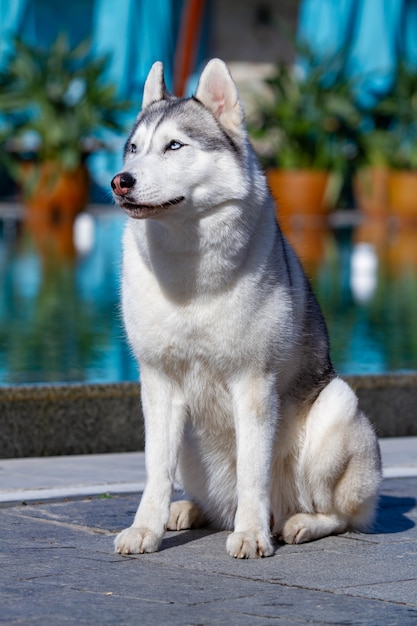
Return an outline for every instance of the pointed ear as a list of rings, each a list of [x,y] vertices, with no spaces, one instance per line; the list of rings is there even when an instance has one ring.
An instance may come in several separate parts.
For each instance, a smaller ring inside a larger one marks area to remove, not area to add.
[[[205,67],[202,73],[197,87],[196,98],[202,102],[213,114],[224,128],[234,133],[241,133],[244,123],[244,114],[236,86],[225,63],[219,59],[212,59]]]
[[[165,83],[164,78],[163,64],[159,60],[153,64],[145,82],[142,103],[142,110],[154,102],[165,99],[170,95]]]

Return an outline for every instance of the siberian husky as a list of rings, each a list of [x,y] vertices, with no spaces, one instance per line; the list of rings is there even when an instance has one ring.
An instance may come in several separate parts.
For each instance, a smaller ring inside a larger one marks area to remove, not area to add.
[[[140,366],[142,402],[145,420],[147,483],[132,526],[116,536],[115,547],[122,554],[158,551],[165,530],[187,529],[207,523],[231,531],[225,546],[231,557],[248,558],[273,555],[274,536],[292,545],[353,529],[366,529],[373,518],[381,474],[378,442],[369,421],[358,408],[357,398],[348,385],[335,374],[329,356],[327,330],[319,307],[297,258],[276,223],[273,199],[245,132],[244,115],[236,87],[224,62],[213,58],[202,71],[195,98],[177,99],[166,90],[161,62],[153,64],[144,87],[143,108],[126,143],[123,170],[112,179],[113,196],[129,217],[124,237],[122,308],[127,335]],[[178,477],[189,499],[171,503],[174,481]]]

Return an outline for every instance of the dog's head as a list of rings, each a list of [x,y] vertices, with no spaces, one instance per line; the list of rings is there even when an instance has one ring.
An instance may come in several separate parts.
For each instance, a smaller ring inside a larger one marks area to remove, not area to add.
[[[184,99],[176,98],[169,93],[165,85],[162,63],[156,62],[152,67],[145,83],[142,110],[125,145],[123,170],[114,176],[111,184],[115,200],[133,218],[158,218],[166,215],[183,216],[212,210],[225,203],[237,202],[244,197],[245,187],[242,164],[247,150],[247,139],[244,123],[244,116],[236,86],[225,64],[220,59],[213,59],[203,69],[195,97]]]

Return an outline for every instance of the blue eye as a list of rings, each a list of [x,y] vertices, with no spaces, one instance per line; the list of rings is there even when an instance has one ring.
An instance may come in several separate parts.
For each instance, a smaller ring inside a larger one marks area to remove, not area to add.
[[[135,153],[137,152],[137,148],[136,144],[133,144],[133,142],[130,146],[130,151],[131,153]]]
[[[173,140],[169,142],[166,149],[169,150],[177,150],[181,148],[184,144],[176,140]]]

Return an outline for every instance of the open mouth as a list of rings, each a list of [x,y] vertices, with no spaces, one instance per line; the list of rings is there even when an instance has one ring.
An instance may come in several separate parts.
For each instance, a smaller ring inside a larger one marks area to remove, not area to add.
[[[170,200],[164,203],[158,204],[136,204],[128,202],[121,202],[120,205],[127,214],[131,217],[138,219],[145,218],[158,213],[180,203],[185,199],[184,196],[181,196]]]

